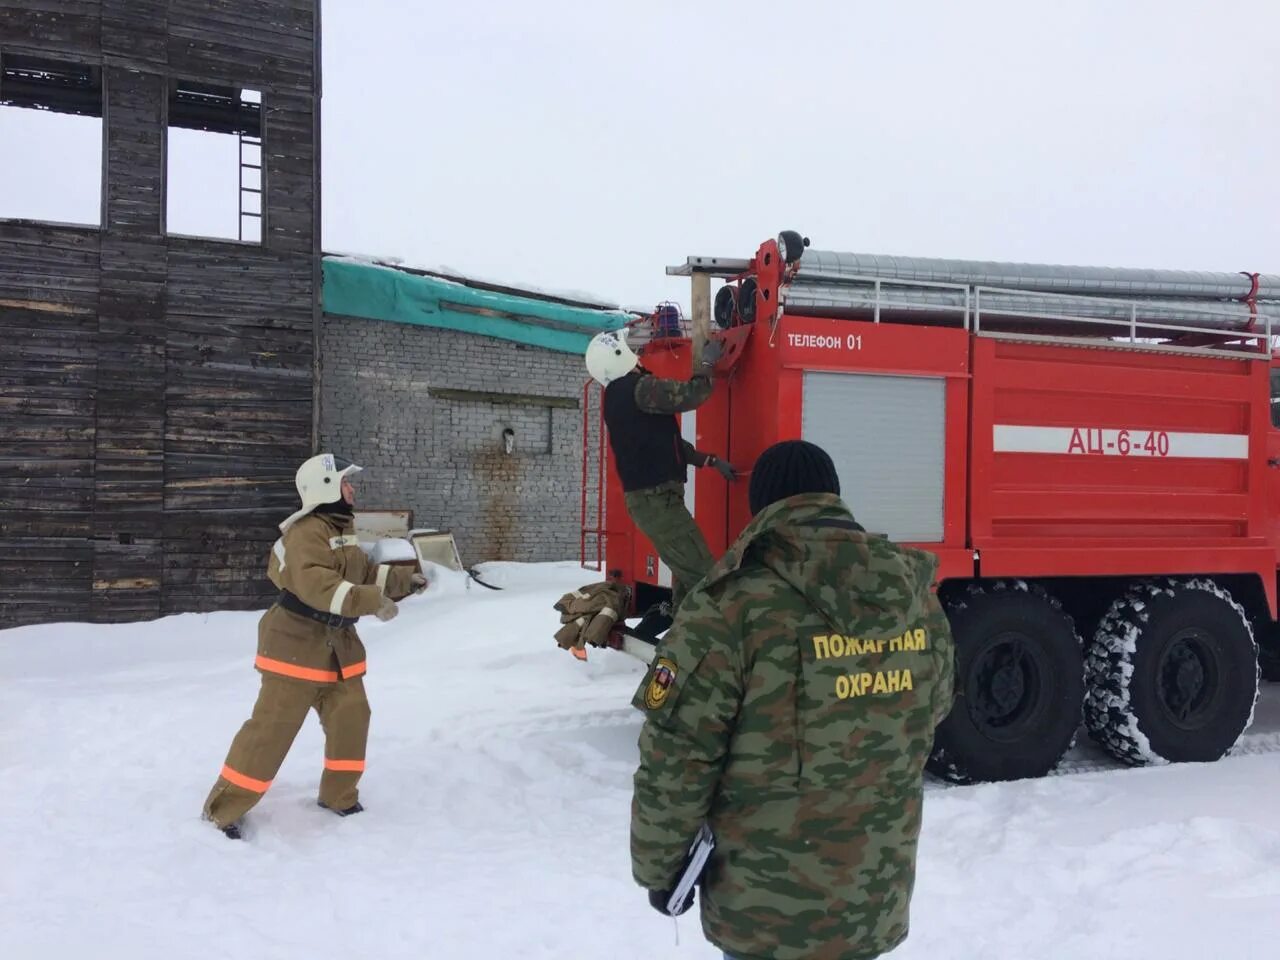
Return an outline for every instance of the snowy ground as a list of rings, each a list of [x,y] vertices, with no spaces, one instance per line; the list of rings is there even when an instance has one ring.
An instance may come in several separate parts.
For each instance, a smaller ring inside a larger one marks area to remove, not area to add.
[[[373,724],[361,815],[342,821],[314,806],[322,753],[319,725],[310,719],[269,794],[254,812],[248,842],[232,843],[199,819],[200,805],[255,694],[255,614],[186,615],[144,625],[35,627],[0,631],[4,682],[0,717],[0,954],[14,960],[45,958],[408,958],[714,958],[691,913],[676,924],[651,912],[629,875],[626,823],[640,717],[627,706],[642,666],[618,653],[597,652],[583,665],[553,645],[555,598],[591,577],[568,565],[487,565],[484,576],[509,588],[500,593],[448,583],[404,604],[398,620],[361,626],[369,651]],[[911,935],[894,960],[1004,958],[1275,958],[1280,952],[1280,754],[1238,757],[1210,765],[1085,773],[1011,784],[929,790]],[[1271,687],[1254,724],[1264,740],[1280,728],[1280,688]]]

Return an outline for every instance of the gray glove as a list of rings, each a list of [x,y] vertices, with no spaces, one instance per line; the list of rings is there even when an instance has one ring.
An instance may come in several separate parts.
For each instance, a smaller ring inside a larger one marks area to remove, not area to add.
[[[379,607],[374,615],[380,620],[384,622],[392,620],[398,613],[398,606],[393,600],[388,597],[384,596]]]
[[[703,346],[700,361],[700,365],[707,373],[712,369],[722,356],[723,350],[722,342],[718,340],[708,340]]]
[[[708,460],[706,465],[714,468],[729,482],[734,482],[737,478],[736,470],[731,464],[713,455],[708,455]]]

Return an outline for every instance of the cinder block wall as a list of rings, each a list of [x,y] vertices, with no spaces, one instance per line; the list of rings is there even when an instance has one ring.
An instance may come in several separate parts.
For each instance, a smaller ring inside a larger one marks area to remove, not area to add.
[[[582,387],[587,378],[581,357],[477,335],[391,322],[324,315],[320,332],[320,448],[351,459],[367,468],[358,478],[358,506],[368,509],[413,509],[415,526],[452,530],[466,565],[491,560],[545,561],[578,559],[582,474]],[[514,452],[505,453],[502,431],[514,430]]]

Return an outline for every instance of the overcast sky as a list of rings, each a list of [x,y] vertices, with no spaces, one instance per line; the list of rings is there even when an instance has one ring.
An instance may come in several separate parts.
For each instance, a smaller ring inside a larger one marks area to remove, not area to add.
[[[397,257],[425,265],[446,265],[504,281],[589,291],[632,306],[688,297],[687,282],[665,278],[663,268],[693,253],[744,257],[781,228],[802,230],[818,248],[914,255],[1280,273],[1280,3],[1170,0],[1041,2],[1035,0],[760,2],[756,0],[420,3],[415,0],[324,0],[323,242],[326,249]],[[96,183],[72,185],[68,157],[95,141],[94,125],[0,108],[0,215],[21,215],[96,205]],[[180,161],[191,184],[170,217],[234,229],[234,179],[225,179],[235,151]]]

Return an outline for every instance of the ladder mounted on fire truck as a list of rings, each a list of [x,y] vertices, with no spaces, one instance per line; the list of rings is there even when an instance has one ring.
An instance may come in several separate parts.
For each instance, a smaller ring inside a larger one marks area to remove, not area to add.
[[[667,275],[691,277],[694,337],[705,336],[712,323],[724,330],[766,317],[775,324],[783,312],[856,320],[937,326],[960,326],[976,335],[1077,345],[1094,340],[1098,346],[1232,356],[1270,354],[1273,328],[1280,322],[1280,278],[1244,272],[1240,274],[1080,267],[849,254],[805,249],[796,256],[794,234],[782,235],[775,250],[762,249],[754,259],[696,256],[666,270]],[[717,292],[713,307],[709,286],[713,277],[729,282]],[[776,270],[776,296],[759,278]],[[794,249],[790,260],[780,252],[789,242]]]

